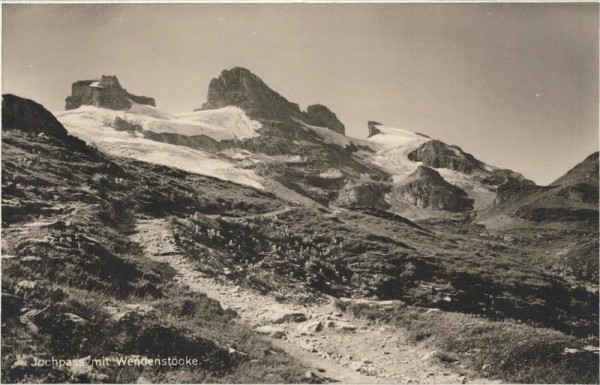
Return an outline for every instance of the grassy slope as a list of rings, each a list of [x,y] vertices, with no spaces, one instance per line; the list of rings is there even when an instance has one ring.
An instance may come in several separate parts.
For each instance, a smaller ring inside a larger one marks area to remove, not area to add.
[[[67,381],[134,382],[141,376],[153,381],[174,382],[301,382],[303,369],[283,353],[235,322],[235,314],[224,311],[217,302],[172,285],[173,270],[143,257],[140,246],[129,241],[127,234],[133,230],[134,215],[161,215],[183,211],[237,215],[278,209],[282,205],[268,194],[221,181],[142,163],[107,158],[90,149],[74,150],[59,140],[12,131],[3,133],[2,185],[3,191],[2,291],[3,295],[2,342],[2,382],[63,382]],[[168,370],[152,367],[127,367],[111,365],[77,372],[66,368],[32,368],[31,359],[38,358],[126,357],[131,355],[196,357],[202,361],[201,367]]]
[[[324,293],[339,297],[376,297],[382,299],[400,299],[410,304],[484,315],[493,319],[511,318],[537,323],[582,335],[597,333],[597,295],[580,288],[573,288],[570,283],[522,260],[518,254],[509,252],[504,243],[472,238],[467,234],[454,234],[440,231],[430,232],[400,217],[374,210],[324,213],[317,209],[298,208],[273,217],[255,216],[245,218],[211,217],[198,215],[174,222],[174,230],[182,247],[193,258],[203,262],[206,272],[221,275],[258,289],[287,296],[303,297],[308,293]],[[455,223],[447,223],[446,226],[461,227]]]
[[[599,360],[597,352],[586,351],[585,346],[597,346],[597,339],[582,340],[551,329],[536,327],[510,320],[500,322],[466,314],[441,312],[406,306],[400,306],[384,308],[370,304],[356,304],[340,301],[335,304],[342,310],[351,313],[355,316],[367,318],[375,322],[391,323],[406,328],[409,332],[409,338],[412,342],[429,345],[437,353],[433,356],[443,364],[457,369],[470,368],[487,377],[513,383],[598,383],[600,379],[598,371]]]

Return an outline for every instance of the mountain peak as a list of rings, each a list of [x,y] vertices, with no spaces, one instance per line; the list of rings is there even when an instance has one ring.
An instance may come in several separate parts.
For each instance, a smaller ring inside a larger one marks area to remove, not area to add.
[[[133,103],[156,106],[155,99],[148,97],[135,95],[128,93],[126,89],[122,87],[116,75],[102,75],[100,79],[86,80],[75,81],[72,85],[72,94],[66,98],[66,110],[76,109],[83,105],[92,105],[98,107],[116,110],[126,110],[130,108]]]
[[[210,83],[207,95],[207,102],[202,105],[201,110],[206,110],[222,108],[228,106],[235,106],[241,108],[251,117],[260,119],[282,121],[286,122],[293,118],[302,120],[309,124],[326,127],[343,135],[346,129],[334,113],[325,106],[318,104],[309,106],[306,112],[301,111],[299,105],[288,100],[265,84],[262,79],[244,67],[235,67],[229,70],[223,70],[218,78],[213,78]]]
[[[223,70],[218,78],[214,78],[210,81],[207,97],[207,102],[202,106],[202,110],[216,109],[228,106],[236,106],[244,110],[251,116],[266,119],[274,119],[279,120],[284,118],[295,117],[300,118],[301,112],[298,105],[290,102],[278,93],[267,86],[259,77],[243,67],[235,67],[229,70]]]

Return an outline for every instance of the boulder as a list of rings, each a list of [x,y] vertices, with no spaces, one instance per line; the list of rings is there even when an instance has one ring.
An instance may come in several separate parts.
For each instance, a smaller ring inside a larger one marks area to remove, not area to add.
[[[261,326],[256,328],[255,331],[260,334],[270,336],[268,337],[280,339],[284,337],[286,335],[285,330],[279,327],[268,325],[264,325],[266,326]]]
[[[287,322],[302,322],[307,321],[307,318],[305,314],[297,312],[298,313],[292,313],[286,314],[272,322],[275,324],[279,324]]]
[[[323,330],[323,325],[320,321],[316,320],[315,321],[311,321],[303,324],[296,330],[301,334],[312,334],[316,332],[319,332]]]

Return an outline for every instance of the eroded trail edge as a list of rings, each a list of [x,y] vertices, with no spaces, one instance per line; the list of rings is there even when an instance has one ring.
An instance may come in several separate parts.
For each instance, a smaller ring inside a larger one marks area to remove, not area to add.
[[[131,238],[142,245],[148,258],[171,265],[177,272],[176,280],[179,284],[206,295],[220,302],[223,308],[235,309],[241,321],[256,332],[264,335],[272,341],[273,345],[280,348],[313,370],[315,374],[345,383],[464,383],[468,380],[464,375],[443,367],[433,360],[433,352],[423,347],[409,344],[406,340],[406,333],[401,329],[387,325],[373,324],[365,320],[353,318],[340,312],[330,303],[318,306],[299,306],[278,302],[272,297],[225,282],[220,282],[197,271],[194,263],[177,248],[166,219],[139,219],[136,224],[136,232]],[[474,381],[481,384],[482,378]]]

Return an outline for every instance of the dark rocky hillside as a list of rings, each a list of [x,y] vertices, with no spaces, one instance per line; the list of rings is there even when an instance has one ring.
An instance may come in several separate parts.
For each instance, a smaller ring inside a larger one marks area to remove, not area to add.
[[[137,381],[168,382],[230,382],[241,379],[250,382],[263,381],[267,371],[272,373],[272,382],[298,382],[304,377],[302,367],[292,362],[284,353],[257,336],[247,337],[248,329],[229,321],[237,316],[225,310],[215,301],[172,285],[174,273],[170,267],[151,261],[142,254],[140,245],[128,239],[137,217],[150,217],[192,212],[243,215],[278,209],[282,204],[268,194],[214,179],[125,159],[113,159],[57,131],[53,119],[39,120],[50,113],[34,102],[9,96],[4,98],[3,115],[16,111],[35,111],[39,123],[32,129],[27,122],[13,121],[2,129],[2,382],[120,382],[133,383]],[[158,367],[93,366],[90,359],[105,358],[112,360],[140,357],[194,356],[201,361],[196,367],[162,369]],[[38,359],[84,359],[78,367],[31,367],[34,357]],[[27,131],[12,128],[27,127]]]

